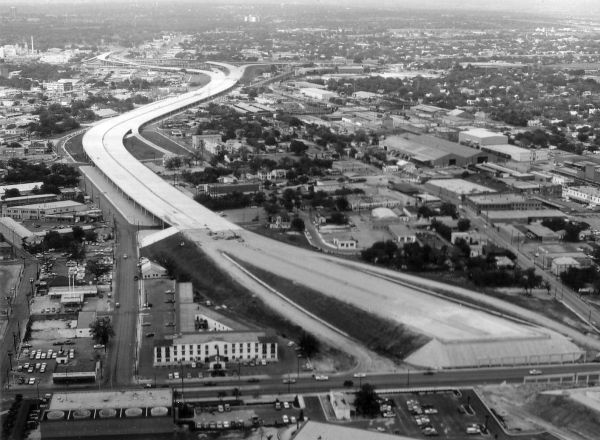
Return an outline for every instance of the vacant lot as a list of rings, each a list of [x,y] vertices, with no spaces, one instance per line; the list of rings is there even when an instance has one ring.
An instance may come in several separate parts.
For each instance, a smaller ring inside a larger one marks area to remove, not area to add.
[[[401,360],[426,343],[427,339],[408,330],[402,325],[371,314],[352,305],[323,294],[299,284],[248,264],[235,260],[241,265],[270,286],[286,296],[292,301],[309,310],[320,318],[345,332],[371,349],[381,354],[396,360]]]

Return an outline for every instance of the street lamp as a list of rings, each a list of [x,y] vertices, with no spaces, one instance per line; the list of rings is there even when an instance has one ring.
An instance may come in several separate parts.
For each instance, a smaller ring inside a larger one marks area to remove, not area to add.
[[[181,359],[179,362],[180,366],[181,384],[181,396],[182,406],[186,405],[185,404],[184,391],[184,384],[183,367],[183,363]]]

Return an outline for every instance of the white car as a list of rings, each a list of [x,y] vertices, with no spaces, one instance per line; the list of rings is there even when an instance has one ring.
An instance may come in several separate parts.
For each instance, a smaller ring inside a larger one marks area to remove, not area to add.
[[[288,424],[289,423],[289,419],[287,415],[283,415],[282,418],[284,424]]]
[[[537,369],[531,369],[530,371],[529,369],[529,374],[532,375],[541,375],[542,373],[542,371]]]
[[[289,409],[290,407],[289,402],[285,401],[284,403],[283,401],[283,405],[284,409]]]
[[[366,374],[364,373],[360,373],[360,372],[358,373],[354,373],[353,377],[356,378],[365,378],[366,376]]]
[[[315,380],[320,381],[325,381],[329,380],[328,376],[324,375],[317,375],[316,377],[315,375]]]

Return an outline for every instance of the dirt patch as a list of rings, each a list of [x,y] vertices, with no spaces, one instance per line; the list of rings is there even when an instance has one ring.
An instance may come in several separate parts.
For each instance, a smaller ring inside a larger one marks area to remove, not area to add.
[[[429,341],[427,338],[412,332],[402,325],[364,311],[350,304],[320,293],[303,285],[276,275],[229,256],[264,282],[284,295],[292,301],[309,310],[320,318],[346,333],[372,350],[393,360],[400,361]]]
[[[490,408],[494,410],[498,416],[502,418],[505,424],[508,432],[519,432],[538,431],[542,428],[529,419],[523,408],[535,400],[539,387],[528,385],[513,385],[505,384],[503,385],[489,385],[477,387],[477,391]]]

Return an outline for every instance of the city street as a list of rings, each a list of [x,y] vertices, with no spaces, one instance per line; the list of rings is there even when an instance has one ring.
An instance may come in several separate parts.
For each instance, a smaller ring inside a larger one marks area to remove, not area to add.
[[[15,355],[15,341],[18,348],[24,335],[29,315],[28,301],[32,291],[31,279],[37,280],[37,273],[38,267],[37,260],[27,253],[21,250],[17,250],[17,258],[21,258],[24,264],[22,280],[18,286],[16,295],[12,303],[11,312],[3,335],[0,344],[0,379],[1,386],[0,389],[4,390],[7,374],[11,360],[8,354],[9,352]]]
[[[563,285],[561,281],[552,274],[539,267],[534,266],[534,260],[522,252],[520,248],[502,237],[493,226],[488,226],[482,218],[468,211],[465,211],[473,227],[477,227],[486,234],[493,241],[514,253],[517,257],[517,263],[521,268],[535,267],[537,274],[550,284],[551,288],[550,293],[557,297],[569,308],[579,316],[583,321],[588,323],[598,331],[596,323],[600,323],[600,311],[584,301],[578,294],[569,288]]]

